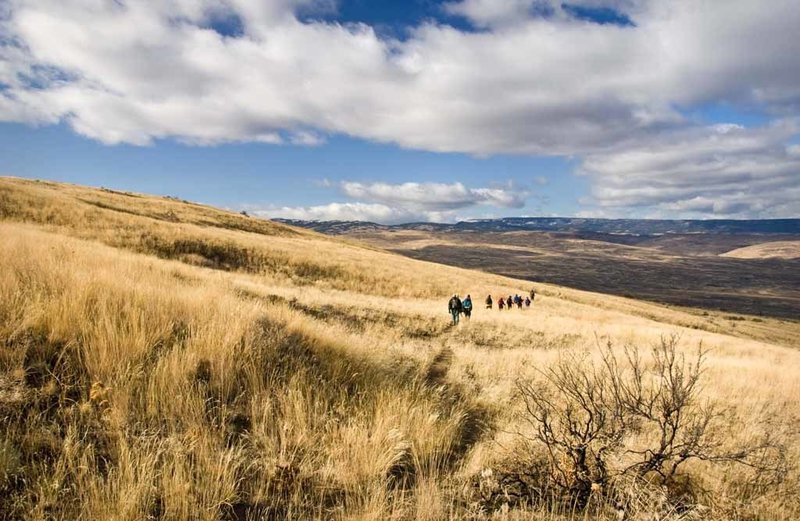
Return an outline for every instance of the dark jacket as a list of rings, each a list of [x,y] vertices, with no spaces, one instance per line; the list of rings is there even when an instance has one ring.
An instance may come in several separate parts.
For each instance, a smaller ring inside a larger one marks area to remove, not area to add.
[[[448,311],[452,312],[455,311],[461,312],[462,310],[462,304],[461,300],[456,297],[452,297],[449,302],[448,305]]]

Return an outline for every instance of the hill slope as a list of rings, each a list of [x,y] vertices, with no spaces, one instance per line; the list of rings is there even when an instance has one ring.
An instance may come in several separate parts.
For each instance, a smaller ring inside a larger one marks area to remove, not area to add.
[[[761,436],[767,430],[781,436],[790,457],[798,456],[797,434],[782,427],[800,414],[797,402],[800,354],[796,349],[797,323],[683,310],[540,284],[533,308],[507,311],[477,309],[471,321],[452,328],[444,306],[452,292],[482,296],[527,292],[530,283],[415,260],[297,229],[177,200],[0,177],[0,385],[0,413],[5,429],[0,440],[0,518],[250,519],[263,518],[428,519],[486,517],[510,507],[485,494],[487,479],[538,454],[517,436],[523,411],[514,382],[532,377],[568,352],[593,351],[598,342],[647,346],[665,334],[681,334],[681,347],[690,353],[700,341],[709,348],[706,393],[742,422],[724,440],[725,444]],[[799,513],[796,470],[768,488],[755,487],[751,470],[696,462],[688,471],[708,492],[695,500],[719,518],[760,514],[789,518]],[[513,517],[570,518],[571,508],[547,501],[511,504]],[[667,512],[655,499],[630,516]],[[604,502],[593,507],[597,516],[617,517]]]
[[[769,258],[792,259],[796,259],[800,258],[800,241],[773,241],[749,246],[732,250],[721,255],[721,256],[745,259],[765,259]]]

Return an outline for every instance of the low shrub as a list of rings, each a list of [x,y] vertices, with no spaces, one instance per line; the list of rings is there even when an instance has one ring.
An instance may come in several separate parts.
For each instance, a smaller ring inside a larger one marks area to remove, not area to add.
[[[669,508],[693,509],[692,482],[680,471],[691,460],[747,466],[753,471],[753,480],[770,483],[780,482],[787,470],[786,450],[781,440],[768,429],[737,443],[731,443],[736,420],[735,412],[701,398],[699,386],[706,354],[701,345],[689,360],[677,350],[678,337],[662,337],[651,349],[649,363],[644,362],[638,347],[626,347],[622,356],[615,353],[610,344],[603,348],[600,360],[593,364],[586,354],[563,357],[551,367],[541,370],[539,380],[518,380],[517,391],[525,406],[522,418],[529,428],[522,436],[527,454],[544,454],[547,464],[546,483],[537,486],[556,491],[575,509],[586,509],[596,496],[612,502],[621,501],[623,509],[629,506],[620,491],[630,489],[631,479],[643,487],[655,485],[668,493]]]

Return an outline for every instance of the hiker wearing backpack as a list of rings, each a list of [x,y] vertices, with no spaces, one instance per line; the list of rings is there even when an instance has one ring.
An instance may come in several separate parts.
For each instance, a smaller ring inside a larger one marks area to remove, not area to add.
[[[526,307],[530,307],[531,303],[530,297],[529,299],[527,296],[524,302],[524,303]]]
[[[492,309],[493,305],[493,301],[491,295],[488,295],[485,301],[486,307],[486,309]]]
[[[459,322],[459,316],[463,309],[462,307],[462,303],[458,296],[455,293],[448,303],[448,310],[452,317],[453,325],[457,325]]]
[[[462,302],[462,307],[465,318],[470,319],[471,316],[472,306],[471,296],[468,294],[464,300]]]
[[[509,295],[506,301],[507,309],[512,309],[513,303],[513,301],[512,296]]]
[[[503,297],[501,296],[498,300],[498,308],[499,310],[503,310],[505,305],[505,301]]]

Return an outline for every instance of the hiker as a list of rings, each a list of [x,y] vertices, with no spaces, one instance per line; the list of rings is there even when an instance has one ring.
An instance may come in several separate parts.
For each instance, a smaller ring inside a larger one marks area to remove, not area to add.
[[[532,303],[535,299],[535,291],[533,288],[530,290],[529,297]]]
[[[455,293],[448,303],[448,310],[452,317],[453,325],[457,325],[459,322],[459,316],[463,309],[462,307],[462,303],[458,296]]]
[[[503,310],[505,305],[505,301],[503,297],[500,297],[498,300],[498,308],[499,310]]]
[[[472,306],[471,296],[468,294],[464,300],[462,302],[462,307],[465,318],[470,319],[471,316]]]
[[[531,303],[531,299],[527,297],[526,298],[524,302],[526,307],[526,308],[530,307]]]
[[[506,301],[507,307],[509,310],[512,309],[513,302],[512,298],[513,297],[509,295]]]
[[[488,295],[485,301],[486,307],[486,309],[492,309],[493,305],[493,301],[491,295]]]

